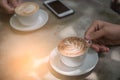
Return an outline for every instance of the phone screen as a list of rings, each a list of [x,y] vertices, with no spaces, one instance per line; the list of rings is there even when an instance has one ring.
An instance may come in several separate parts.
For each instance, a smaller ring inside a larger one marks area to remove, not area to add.
[[[47,4],[59,14],[69,10],[69,8],[67,8],[64,4],[59,1],[55,1]]]

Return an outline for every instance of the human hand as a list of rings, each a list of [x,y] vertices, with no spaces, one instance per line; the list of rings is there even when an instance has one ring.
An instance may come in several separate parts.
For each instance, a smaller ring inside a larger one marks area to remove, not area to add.
[[[88,29],[85,34],[85,39],[92,40],[93,44],[90,46],[93,48],[98,52],[100,51],[104,52],[109,51],[109,47],[108,49],[107,45],[120,45],[120,25],[118,25],[102,21],[98,20],[96,21],[94,21],[90,27]]]
[[[0,12],[4,13],[3,12],[10,14],[12,14],[13,13],[15,8],[19,5],[20,5],[22,0],[0,0],[0,4],[1,10]]]

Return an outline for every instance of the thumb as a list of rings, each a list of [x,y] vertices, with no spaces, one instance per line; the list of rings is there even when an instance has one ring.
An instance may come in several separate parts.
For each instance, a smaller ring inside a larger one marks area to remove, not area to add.
[[[98,39],[105,36],[105,31],[102,29],[99,30],[94,32],[89,33],[91,34],[86,35],[86,39],[93,40]]]

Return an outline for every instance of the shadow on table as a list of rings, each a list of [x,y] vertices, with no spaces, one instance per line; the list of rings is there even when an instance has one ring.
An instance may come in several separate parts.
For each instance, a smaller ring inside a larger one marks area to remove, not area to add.
[[[61,74],[57,72],[51,67],[50,62],[48,62],[48,67],[50,71],[55,77],[60,79],[61,80],[82,80],[86,78],[87,76],[91,74],[91,73],[94,69],[91,71],[85,74],[78,76],[68,76]]]
[[[97,79],[98,80],[120,80],[120,68],[119,70],[120,64],[120,50],[119,52],[120,48],[119,46],[113,46],[115,47],[112,46],[109,52],[103,53],[98,53],[99,55],[99,61],[96,67],[96,70],[94,72],[96,73]]]

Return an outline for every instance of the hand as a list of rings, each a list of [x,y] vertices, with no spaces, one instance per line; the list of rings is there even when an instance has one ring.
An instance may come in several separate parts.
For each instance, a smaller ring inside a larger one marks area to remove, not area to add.
[[[104,52],[109,51],[109,47],[108,49],[107,45],[120,45],[120,25],[118,25],[102,21],[98,20],[99,21],[94,21],[93,23],[86,32],[85,35],[85,39],[92,40],[93,42],[94,43],[90,46],[93,48],[98,52],[100,51]]]
[[[1,10],[0,8],[1,12],[9,13],[7,14],[12,14],[13,13],[15,8],[19,5],[21,4],[21,0],[0,0],[0,4]]]

